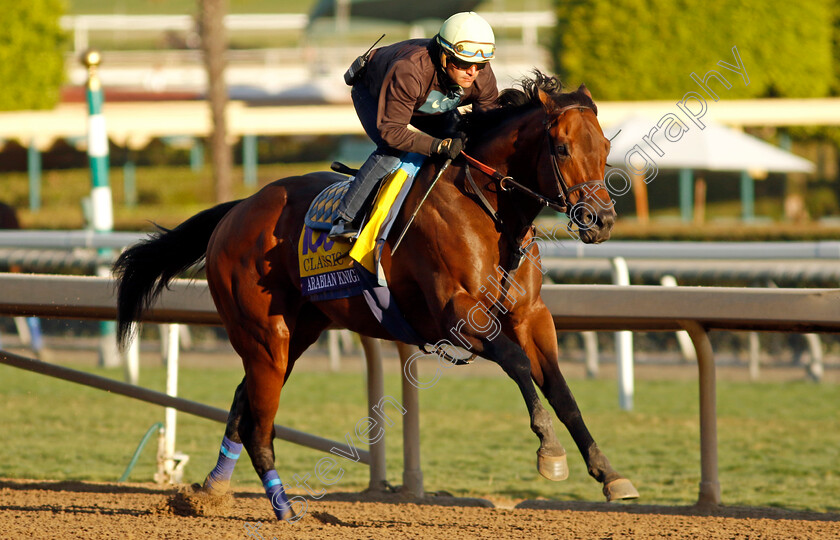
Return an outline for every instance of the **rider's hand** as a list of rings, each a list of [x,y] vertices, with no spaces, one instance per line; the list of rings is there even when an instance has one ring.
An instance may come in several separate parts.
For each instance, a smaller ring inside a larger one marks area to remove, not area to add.
[[[436,150],[436,154],[444,155],[451,159],[455,159],[460,154],[464,147],[464,141],[460,138],[449,138],[441,140]]]

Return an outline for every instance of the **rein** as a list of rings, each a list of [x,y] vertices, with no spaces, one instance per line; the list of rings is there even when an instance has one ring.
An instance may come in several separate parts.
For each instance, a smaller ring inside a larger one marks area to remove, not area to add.
[[[518,182],[510,176],[503,175],[496,170],[472,157],[462,151],[461,153],[467,162],[483,172],[498,182],[501,189],[506,192],[519,191],[536,200],[542,205],[564,213],[569,211],[564,199],[562,202],[555,201],[536,192]],[[477,188],[469,173],[469,168],[467,165],[467,176],[475,189]],[[483,196],[479,192],[475,193],[483,200]],[[486,207],[489,203],[482,201]],[[562,183],[564,190],[565,193],[565,187]]]
[[[590,186],[597,186],[596,190],[599,188],[606,189],[604,180],[589,180],[569,187],[557,162],[563,157],[559,153],[557,146],[552,143],[551,129],[558,118],[569,110],[576,109],[582,112],[590,107],[576,104],[564,107],[559,110],[554,120],[546,118],[543,122],[547,143],[551,157],[552,170],[556,181],[560,186],[562,192],[556,200],[545,196],[523,185],[510,176],[503,175],[495,169],[481,162],[462,151],[461,153],[467,162],[497,181],[502,191],[508,192],[517,191],[537,201],[543,206],[568,215],[570,194]],[[466,174],[468,179],[486,208],[492,208],[480,192],[472,179],[467,165]],[[498,214],[494,211],[490,211],[491,215],[498,219]]]
[[[511,272],[518,268],[525,254],[521,244],[525,236],[514,238],[512,233],[505,226],[502,218],[486,197],[473,178],[470,169],[470,164],[498,183],[500,189],[505,192],[517,191],[537,201],[543,206],[568,214],[569,210],[569,194],[592,185],[606,190],[604,180],[590,180],[569,187],[557,162],[562,158],[553,140],[550,131],[557,119],[568,110],[577,109],[582,112],[589,107],[581,105],[571,105],[558,110],[554,120],[545,119],[543,123],[555,180],[561,186],[561,192],[557,199],[551,199],[523,185],[510,176],[504,175],[497,170],[485,164],[462,151],[461,154],[467,162],[465,166],[465,176],[472,190],[484,209],[496,223],[499,231],[505,236],[512,247],[510,261],[501,267],[506,273]],[[442,356],[452,364],[461,365],[472,363],[476,356],[475,352],[467,358],[456,358],[441,349],[432,352],[424,346],[420,348],[428,354],[435,353]],[[511,283],[505,279],[502,285],[500,302],[494,302],[489,309],[497,318],[501,311],[500,305],[507,296]]]

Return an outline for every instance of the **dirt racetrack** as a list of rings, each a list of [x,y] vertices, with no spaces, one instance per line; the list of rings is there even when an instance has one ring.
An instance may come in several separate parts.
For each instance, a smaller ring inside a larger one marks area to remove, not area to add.
[[[458,504],[481,504],[480,500],[431,497],[436,504],[415,504],[399,500],[399,495],[374,496],[355,494],[335,494],[318,501],[310,501],[306,514],[294,524],[269,520],[271,512],[263,493],[255,491],[237,491],[228,503],[198,516],[186,510],[174,491],[151,484],[103,484],[97,483],[0,480],[0,538],[191,539],[278,539],[293,538],[358,539],[411,538],[415,539],[522,538],[617,539],[621,538],[756,539],[840,539],[840,514],[823,514],[769,509],[723,507],[714,509],[621,504],[530,501],[513,508],[462,506]]]

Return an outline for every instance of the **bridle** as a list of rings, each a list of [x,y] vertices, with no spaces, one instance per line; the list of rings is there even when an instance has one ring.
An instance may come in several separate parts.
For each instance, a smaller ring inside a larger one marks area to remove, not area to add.
[[[544,119],[543,123],[547,142],[551,156],[552,169],[557,183],[561,186],[561,192],[556,200],[538,193],[516,181],[513,177],[502,174],[497,170],[481,162],[462,151],[461,155],[466,159],[465,175],[475,195],[496,224],[499,231],[506,236],[511,247],[510,260],[501,266],[506,272],[511,272],[519,267],[527,251],[521,246],[526,232],[517,238],[506,228],[498,210],[494,209],[472,177],[469,166],[472,165],[495,180],[503,192],[511,192],[516,191],[538,201],[543,206],[568,214],[570,210],[569,206],[570,194],[590,186],[596,186],[592,192],[600,188],[607,189],[603,179],[586,181],[569,187],[557,163],[561,157],[550,131],[556,121],[567,111],[577,109],[582,112],[590,107],[579,105],[569,105],[558,110],[552,120]],[[456,365],[470,364],[476,356],[475,352],[467,359],[456,358],[442,350],[430,351],[424,346],[420,348],[428,354],[435,352]],[[509,279],[505,279],[502,285],[500,298],[505,299],[511,284]],[[494,302],[489,309],[498,318],[501,310],[499,303]]]
[[[496,170],[463,152],[461,153],[468,163],[472,165],[498,182],[500,189],[505,192],[517,191],[537,201],[543,206],[568,214],[570,210],[569,202],[571,194],[578,190],[586,189],[590,186],[596,186],[586,191],[593,193],[599,189],[607,189],[603,179],[589,180],[569,187],[557,162],[562,158],[557,145],[553,144],[551,129],[560,117],[568,111],[577,109],[581,112],[593,108],[583,105],[575,104],[561,108],[553,114],[553,118],[547,117],[543,120],[544,131],[546,136],[546,141],[551,155],[550,159],[555,180],[560,185],[561,191],[556,200],[536,192],[516,181],[513,177],[503,175]],[[485,207],[490,206],[472,179],[467,164],[466,173],[467,177]],[[496,211],[491,211],[491,215],[497,216]]]

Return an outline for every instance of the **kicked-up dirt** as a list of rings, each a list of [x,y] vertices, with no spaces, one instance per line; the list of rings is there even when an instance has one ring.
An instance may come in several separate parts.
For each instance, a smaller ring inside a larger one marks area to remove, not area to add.
[[[182,491],[153,484],[119,484],[10,480],[0,480],[0,539],[36,538],[41,539],[73,538],[94,539],[255,539],[265,540],[293,538],[332,539],[471,539],[476,538],[509,539],[634,539],[657,538],[686,539],[840,539],[840,514],[795,512],[778,509],[721,507],[712,508],[542,501],[524,501],[512,508],[494,507],[491,501],[432,496],[421,502],[409,501],[399,495],[331,494],[320,500],[309,500],[305,514],[294,523],[276,522],[264,493],[251,490],[234,490],[233,496],[219,504],[186,505]]]

